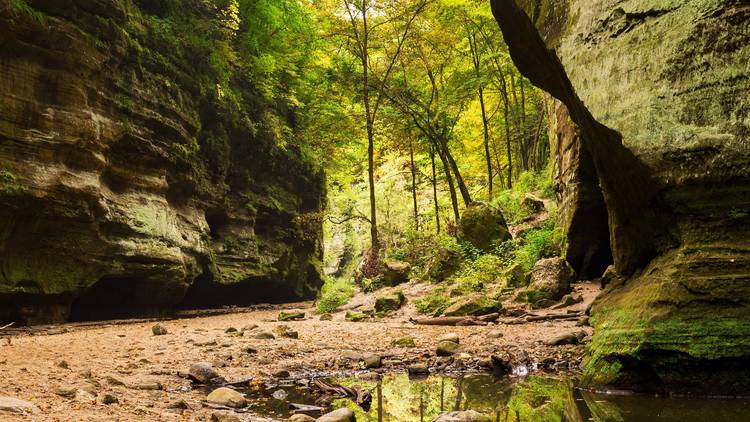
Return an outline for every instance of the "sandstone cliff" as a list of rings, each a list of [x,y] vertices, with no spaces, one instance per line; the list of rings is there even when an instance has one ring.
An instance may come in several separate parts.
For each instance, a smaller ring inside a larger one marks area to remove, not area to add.
[[[610,285],[591,310],[596,331],[586,364],[586,382],[592,385],[655,391],[678,390],[685,392],[740,393],[748,386],[750,355],[750,66],[750,4],[736,0],[493,0],[493,9],[518,67],[530,80],[559,99],[554,143],[558,148],[557,169],[562,197],[564,222],[570,227],[568,258],[577,270],[589,276],[600,275],[610,255],[621,277]]]
[[[0,5],[0,321],[41,322],[164,313],[178,306],[196,306],[281,300],[312,297],[320,284],[321,226],[319,215],[325,196],[322,172],[305,160],[295,146],[282,146],[269,120],[288,119],[293,127],[293,115],[280,113],[253,94],[252,82],[240,78],[230,81],[242,94],[246,115],[233,114],[195,68],[207,56],[186,60],[174,44],[164,38],[144,7],[126,0],[14,1],[1,0]]]

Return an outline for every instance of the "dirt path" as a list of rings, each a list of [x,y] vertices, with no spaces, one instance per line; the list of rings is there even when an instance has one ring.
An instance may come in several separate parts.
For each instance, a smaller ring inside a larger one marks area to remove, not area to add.
[[[528,354],[530,363],[553,359],[557,362],[577,363],[582,353],[582,346],[547,346],[542,343],[564,333],[584,330],[590,334],[590,327],[576,327],[576,321],[541,322],[524,324],[457,327],[419,326],[397,317],[369,322],[354,323],[341,320],[343,315],[336,315],[333,321],[321,321],[307,308],[308,319],[284,324],[299,332],[299,339],[280,338],[265,340],[234,336],[224,332],[229,327],[241,328],[253,324],[259,325],[258,330],[271,330],[282,323],[276,322],[277,310],[259,310],[196,318],[168,320],[161,323],[168,331],[168,335],[152,336],[152,322],[143,322],[95,326],[67,325],[58,327],[59,335],[21,334],[0,339],[0,395],[31,401],[42,410],[34,416],[21,416],[0,412],[0,420],[79,421],[113,421],[209,420],[213,410],[204,406],[204,392],[192,389],[189,381],[179,375],[192,363],[206,361],[218,366],[218,372],[231,381],[248,377],[267,378],[278,371],[287,370],[294,376],[304,376],[314,370],[340,371],[360,368],[359,357],[369,352],[383,355],[385,369],[402,370],[405,365],[422,362],[433,365],[442,361],[435,357],[436,338],[452,331],[460,335],[462,351],[478,359],[509,352],[517,357]],[[587,300],[568,309],[584,309],[597,293],[593,285],[576,285]],[[392,340],[408,335],[414,338],[415,348],[393,348]],[[184,399],[190,408],[180,414],[168,409],[169,404]],[[106,405],[101,402],[106,393],[115,396],[120,403]],[[77,389],[87,390],[97,397],[81,394],[65,398],[61,393],[73,394]],[[496,329],[503,333],[502,338],[490,338],[487,333]],[[258,420],[244,414],[245,420]],[[248,348],[256,349],[257,353],[248,353]]]

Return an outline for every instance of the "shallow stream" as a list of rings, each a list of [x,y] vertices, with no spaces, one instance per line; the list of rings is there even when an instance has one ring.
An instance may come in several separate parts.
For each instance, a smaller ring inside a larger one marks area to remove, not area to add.
[[[356,412],[357,421],[431,422],[443,411],[472,410],[491,415],[495,421],[617,421],[732,422],[750,420],[750,399],[669,398],[644,395],[618,395],[589,393],[576,388],[574,381],[564,378],[550,378],[534,375],[524,378],[499,378],[484,374],[453,376],[434,375],[424,378],[411,378],[406,374],[384,374],[381,380],[363,379],[357,377],[330,379],[336,383],[368,389],[372,392],[372,403],[369,410],[364,410],[348,399],[337,399],[332,402],[333,408],[348,407]],[[254,413],[268,417],[285,418],[291,415],[290,403],[314,405],[320,397],[306,388],[291,386],[260,387],[245,391],[253,404],[251,408]]]

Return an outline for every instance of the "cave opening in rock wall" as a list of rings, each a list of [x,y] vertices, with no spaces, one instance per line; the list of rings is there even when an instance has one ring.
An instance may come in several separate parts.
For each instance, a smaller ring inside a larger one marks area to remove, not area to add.
[[[221,284],[213,281],[213,276],[204,274],[196,279],[188,290],[183,301],[177,306],[182,309],[197,309],[216,308],[224,306],[245,306],[264,303],[277,304],[299,301],[300,297],[293,289],[276,280],[265,278],[251,278],[240,282],[229,284]]]
[[[161,316],[171,311],[163,298],[171,294],[168,287],[143,278],[135,277],[104,277],[97,282],[74,300],[71,305],[69,321],[73,322],[82,321],[120,319],[138,317],[152,317]]]

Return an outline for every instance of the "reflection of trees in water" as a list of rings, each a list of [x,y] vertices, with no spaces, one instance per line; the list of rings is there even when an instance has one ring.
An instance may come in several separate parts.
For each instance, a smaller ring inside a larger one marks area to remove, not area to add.
[[[366,413],[350,400],[341,400],[334,403],[335,407],[346,406],[354,410],[359,422],[431,422],[441,413],[454,410],[473,410],[493,416],[494,422],[544,422],[551,421],[580,422],[592,420],[599,422],[610,421],[617,422],[651,420],[658,417],[671,421],[690,422],[710,420],[717,422],[747,420],[748,403],[742,400],[698,400],[694,399],[674,400],[644,396],[607,396],[578,391],[570,380],[533,376],[523,379],[495,378],[489,375],[473,375],[450,377],[436,376],[420,379],[411,379],[405,374],[386,374],[380,382],[366,382],[354,379],[337,380],[346,386],[357,385],[371,390],[377,397],[375,408]]]

